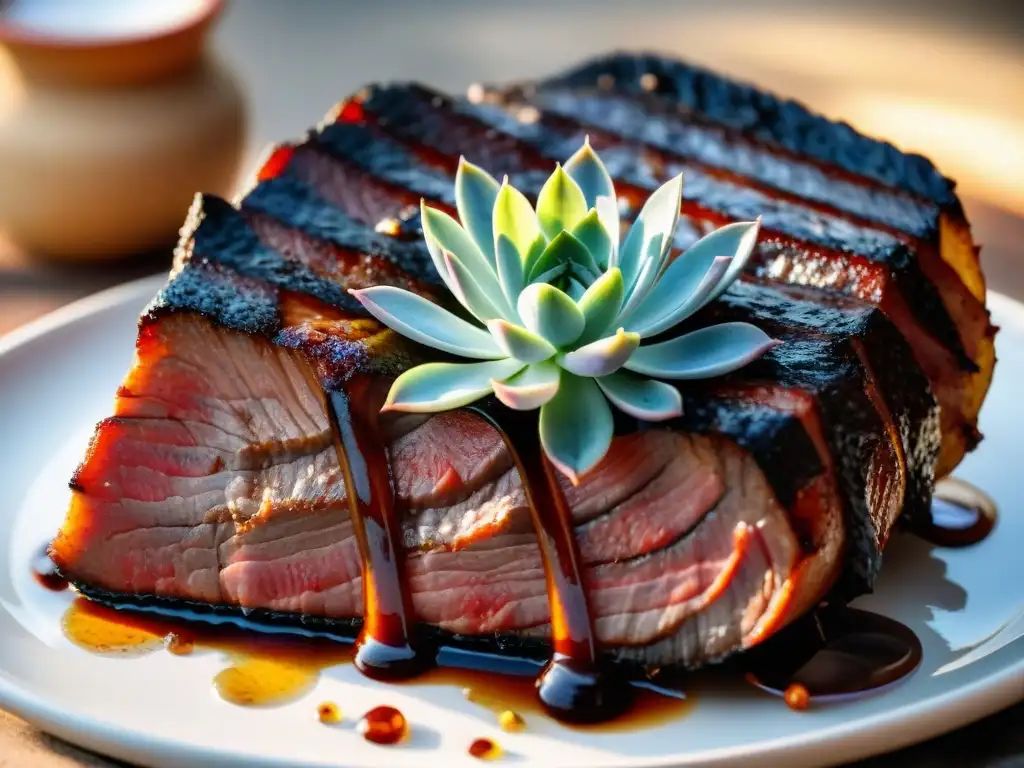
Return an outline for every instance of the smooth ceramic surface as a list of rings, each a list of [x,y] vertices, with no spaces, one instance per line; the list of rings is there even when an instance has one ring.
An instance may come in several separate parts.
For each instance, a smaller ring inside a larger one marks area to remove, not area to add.
[[[314,692],[282,708],[247,709],[225,703],[214,694],[210,679],[225,664],[215,653],[180,658],[164,652],[136,658],[97,657],[71,645],[61,634],[60,617],[72,596],[43,590],[30,576],[31,559],[60,523],[68,493],[65,486],[96,421],[108,415],[113,393],[131,359],[136,316],[160,283],[154,278],[117,288],[69,307],[0,341],[0,481],[6,502],[0,510],[0,705],[66,740],[143,765],[348,766],[478,765],[465,751],[474,737],[494,737],[507,751],[503,762],[599,767],[749,765],[752,758],[794,766],[836,763],[891,749],[950,730],[1024,698],[1024,561],[1018,549],[1024,538],[1024,489],[1020,469],[1020,440],[1024,427],[1018,384],[1024,374],[1024,307],[1002,296],[990,297],[995,323],[1003,328],[998,344],[1001,365],[980,425],[988,438],[956,473],[991,493],[1003,513],[991,538],[970,549],[944,551],[907,535],[896,535],[886,552],[886,564],[876,593],[856,603],[907,623],[923,639],[924,661],[915,674],[895,688],[868,698],[794,713],[777,700],[736,680],[711,680],[697,688],[695,705],[685,717],[649,729],[615,733],[570,731],[540,716],[528,716],[526,732],[508,735],[497,729],[493,713],[465,700],[456,686],[389,686],[364,680],[348,665],[326,671]],[[395,748],[366,743],[351,727],[352,718],[381,703],[399,707],[411,721],[412,739]],[[339,702],[350,724],[327,728],[316,721],[315,706],[326,698]]]

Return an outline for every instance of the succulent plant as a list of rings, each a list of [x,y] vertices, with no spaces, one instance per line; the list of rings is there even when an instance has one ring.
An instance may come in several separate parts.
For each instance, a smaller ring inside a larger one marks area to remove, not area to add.
[[[680,212],[682,176],[672,178],[651,195],[620,246],[618,200],[608,171],[587,141],[563,166],[557,166],[538,194],[536,210],[506,179],[500,184],[482,169],[462,159],[455,180],[456,206],[461,224],[443,211],[422,204],[422,225],[428,250],[441,279],[477,323],[461,318],[417,294],[386,285],[350,291],[374,317],[402,335],[433,348],[478,362],[432,362],[410,369],[395,380],[383,409],[410,412],[435,412],[464,406],[492,393],[507,407],[519,410],[539,409],[540,442],[550,461],[574,482],[605,455],[613,437],[613,417],[609,404],[638,419],[659,422],[682,414],[682,398],[676,387],[657,379],[690,380],[722,375],[748,364],[777,343],[757,327],[739,321],[714,325],[653,344],[642,342],[672,328],[722,293],[738,277],[755,244],[760,221],[729,224],[705,236],[672,261],[669,256]]]

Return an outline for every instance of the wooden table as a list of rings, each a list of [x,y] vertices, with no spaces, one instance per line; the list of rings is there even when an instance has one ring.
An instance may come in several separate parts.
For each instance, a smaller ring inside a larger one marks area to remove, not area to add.
[[[601,2],[587,12],[543,0],[520,0],[513,6],[443,0],[414,7],[384,0],[362,4],[328,2],[274,3],[269,0],[248,0],[231,8],[217,33],[218,52],[234,65],[249,92],[252,109],[252,155],[271,140],[298,135],[337,99],[369,80],[415,77],[452,90],[462,90],[471,79],[492,80],[547,73],[582,55],[616,47],[656,48],[679,51],[827,108],[833,104],[841,115],[846,102],[834,102],[834,93],[858,93],[855,87],[890,88],[898,80],[917,93],[950,95],[940,65],[951,57],[939,54],[929,62],[899,58],[920,53],[876,48],[862,60],[845,56],[821,62],[783,61],[785,52],[774,48],[770,59],[759,58],[747,41],[707,33],[721,28],[722,13],[748,16],[764,9],[756,0],[735,0],[727,5],[696,2],[684,12],[654,4]],[[170,260],[169,248],[110,265],[65,265],[31,258],[0,237],[0,335],[70,301],[124,281],[165,270]],[[1024,767],[1024,704],[930,742],[860,764],[877,768],[913,765],[1000,768]],[[1024,300],[1024,207],[1016,205],[1024,186],[1011,190],[971,177],[966,204],[983,252],[990,288]],[[932,50],[954,50],[963,37],[978,36],[1001,55],[977,61],[977,81],[992,91],[1002,69],[1008,83],[1024,70],[1024,36],[1011,34],[1017,18],[1011,4],[949,6],[938,4],[959,36],[937,37]],[[118,765],[44,734],[0,710],[0,768],[53,768]],[[987,94],[1017,129],[1024,125],[1024,104],[1017,94]],[[829,16],[814,15],[791,0],[779,3],[798,20],[840,24]],[[859,4],[860,21],[893,12],[886,0]],[[561,35],[558,30],[582,23],[587,35]],[[973,104],[985,96],[985,88],[975,89],[965,80]],[[909,12],[920,14],[934,5],[912,0]],[[844,38],[833,42],[850,44],[856,28],[844,28]],[[535,48],[524,51],[518,42],[533,39]],[[914,31],[933,28],[915,18]],[[966,60],[955,60],[961,81]],[[1010,200],[1011,211],[993,203]],[[793,45],[790,51],[806,51],[807,46]]]

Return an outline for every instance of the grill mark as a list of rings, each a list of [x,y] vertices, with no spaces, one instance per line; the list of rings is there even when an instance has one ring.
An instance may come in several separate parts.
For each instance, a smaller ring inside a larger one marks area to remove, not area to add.
[[[890,143],[863,136],[846,124],[828,120],[795,101],[782,98],[684,62],[650,54],[621,53],[594,59],[541,83],[539,88],[602,88],[629,95],[649,93],[709,124],[717,125],[775,150],[780,149],[798,158],[811,159],[852,179],[870,181],[884,188],[899,189],[918,198],[944,207],[959,208],[951,183],[924,156],[902,153]]]
[[[897,191],[877,187],[864,179],[847,179],[816,164],[771,150],[698,119],[691,113],[668,109],[663,100],[634,94],[547,88],[530,92],[514,89],[489,91],[485,100],[522,114],[523,108],[531,122],[540,109],[539,122],[555,129],[590,130],[592,141],[597,131],[608,141],[643,142],[661,163],[677,163],[684,160],[725,180],[751,185],[773,195],[897,235],[918,240],[937,235],[938,207]]]

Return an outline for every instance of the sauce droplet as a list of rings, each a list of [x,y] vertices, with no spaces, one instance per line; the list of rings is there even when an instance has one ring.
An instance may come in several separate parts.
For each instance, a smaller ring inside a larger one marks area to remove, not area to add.
[[[525,722],[519,714],[511,710],[505,710],[499,714],[498,719],[500,727],[507,732],[517,732],[522,731],[525,727]]]
[[[380,745],[393,745],[403,740],[408,735],[408,727],[405,717],[398,709],[388,706],[379,706],[367,712],[359,722],[357,728],[366,740]]]
[[[174,655],[184,656],[192,654],[195,648],[195,642],[189,637],[177,632],[170,632],[165,639],[165,647],[168,652]]]
[[[931,507],[931,519],[911,521],[909,528],[914,534],[938,546],[954,548],[970,546],[984,540],[994,528],[997,520],[997,509],[993,500],[981,490],[962,480],[951,478],[942,481],[936,486]]]
[[[502,755],[502,749],[497,743],[487,738],[478,738],[471,743],[468,749],[468,753],[475,758],[483,760],[494,760],[499,759]]]
[[[68,588],[69,584],[68,580],[60,574],[48,553],[48,545],[44,545],[34,559],[32,567],[32,574],[38,584],[51,591],[62,591]]]
[[[242,706],[274,706],[288,702],[312,690],[318,678],[318,670],[295,663],[268,658],[245,657],[236,660],[234,664],[218,673],[214,678],[214,686],[218,693],[225,701]]]
[[[810,701],[810,695],[806,687],[798,683],[794,683],[787,687],[784,692],[783,697],[785,702],[790,709],[797,711],[804,711],[809,707]]]
[[[864,694],[881,689],[904,678],[916,669],[922,659],[922,648],[919,639],[908,627],[892,619],[867,611],[843,607],[823,609],[797,622],[746,654],[744,660],[750,681],[765,690],[783,696],[791,708],[800,709],[799,703],[809,703],[811,697],[825,701]]]
[[[333,702],[323,702],[318,706],[317,711],[318,718],[321,723],[328,724],[334,724],[339,723],[342,719],[342,713],[339,707]]]

